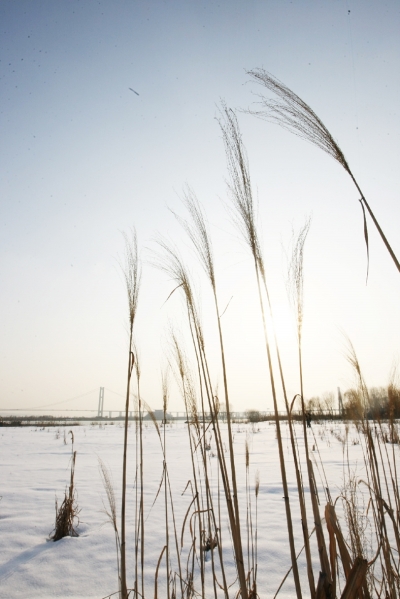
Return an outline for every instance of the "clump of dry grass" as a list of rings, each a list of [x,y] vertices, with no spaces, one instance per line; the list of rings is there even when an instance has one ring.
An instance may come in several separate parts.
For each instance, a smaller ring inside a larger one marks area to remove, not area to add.
[[[57,541],[67,536],[76,537],[78,536],[77,529],[79,522],[78,516],[80,511],[77,504],[76,495],[76,491],[74,485],[74,477],[76,458],[76,451],[73,450],[74,438],[73,431],[69,431],[71,435],[72,445],[70,483],[68,489],[64,494],[64,498],[59,508],[58,505],[57,498],[55,503],[56,513],[54,531],[50,538],[54,541]]]
[[[369,561],[363,588],[364,596],[372,592],[378,597],[384,596],[391,599],[400,596],[400,571],[398,557],[400,550],[400,505],[397,466],[397,455],[393,444],[389,453],[385,439],[385,431],[381,418],[375,418],[374,412],[366,410],[370,404],[369,394],[353,344],[349,341],[348,359],[356,375],[357,385],[351,392],[352,405],[357,407],[353,413],[356,419],[355,424],[359,437],[359,443],[363,453],[365,475],[361,478],[352,476],[347,466],[348,474],[343,496],[351,550],[354,556],[366,558],[369,545],[370,559],[375,552],[375,557]],[[365,538],[365,521],[364,514],[368,514],[371,525],[371,541],[367,546]],[[361,486],[366,496],[364,501],[367,505],[366,511],[359,507],[361,494]],[[347,465],[349,460],[347,442]]]

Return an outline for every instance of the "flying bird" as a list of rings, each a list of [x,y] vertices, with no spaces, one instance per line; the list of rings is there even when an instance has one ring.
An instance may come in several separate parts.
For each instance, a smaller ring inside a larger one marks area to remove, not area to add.
[[[139,96],[139,93],[134,90],[133,89],[129,87],[129,90],[133,92],[134,93]]]

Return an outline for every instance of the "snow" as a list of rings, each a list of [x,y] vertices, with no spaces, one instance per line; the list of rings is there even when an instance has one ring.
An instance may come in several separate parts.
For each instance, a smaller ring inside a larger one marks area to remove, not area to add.
[[[77,452],[75,479],[80,519],[77,538],[67,537],[55,543],[49,540],[55,517],[55,497],[61,500],[70,476],[71,443],[67,428],[65,445],[63,427],[38,427],[0,428],[0,595],[2,599],[33,598],[101,598],[118,590],[116,553],[114,532],[105,512],[107,501],[99,469],[99,457],[111,471],[119,515],[123,434],[122,422],[102,424],[82,422],[74,428],[74,448]],[[234,443],[241,512],[243,547],[247,546],[245,527],[246,518],[245,497],[245,440],[250,446],[250,472],[249,479],[254,527],[255,513],[254,475],[259,471],[260,487],[258,502],[258,590],[261,598],[273,596],[290,566],[290,557],[279,463],[275,424],[266,422],[258,424],[233,424]],[[164,496],[162,490],[152,508],[162,477],[163,462],[159,436],[152,422],[144,424],[145,518],[145,567],[146,597],[154,596],[154,577],[158,559],[165,543]],[[315,471],[319,491],[321,518],[326,504],[319,450],[333,500],[339,493],[343,482],[343,444],[335,437],[342,434],[343,424],[327,422],[320,424],[314,423],[308,433]],[[179,539],[184,517],[192,498],[189,488],[182,494],[192,476],[187,427],[183,422],[174,422],[166,427],[166,451]],[[134,549],[133,542],[135,459],[135,423],[129,426],[127,528],[128,587],[133,584]],[[297,552],[303,546],[294,473],[287,423],[281,423]],[[223,512],[223,550],[229,584],[234,583],[236,577],[225,513]],[[214,499],[216,505],[218,468],[213,441],[207,453]],[[351,465],[362,478],[363,463],[361,446],[349,444]],[[159,597],[166,596],[164,558],[159,571]],[[280,593],[279,597],[293,597],[293,579],[290,574]],[[206,563],[207,597],[212,597],[211,576],[211,560]],[[302,584],[307,597],[305,564],[302,553],[299,562]],[[190,542],[189,525],[187,521],[182,556],[187,556]],[[301,426],[295,425],[300,454],[304,455]],[[314,573],[318,576],[318,563],[314,561]],[[313,538],[312,550],[316,556],[316,546]],[[235,597],[235,583],[229,596]],[[312,518],[308,507],[310,532]]]

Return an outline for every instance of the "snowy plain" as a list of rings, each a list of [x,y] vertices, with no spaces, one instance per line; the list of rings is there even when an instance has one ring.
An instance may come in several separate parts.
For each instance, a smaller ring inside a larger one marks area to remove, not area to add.
[[[61,500],[69,480],[71,451],[69,428],[61,427],[1,427],[0,435],[0,597],[4,599],[31,598],[100,599],[118,590],[114,531],[106,516],[107,500],[99,469],[99,457],[111,472],[116,495],[119,516],[123,439],[123,427],[121,421],[104,424],[84,422],[74,428],[74,448],[77,452],[75,478],[79,515],[78,537],[68,537],[56,542],[48,540],[54,525],[56,497]],[[243,531],[246,519],[245,496],[245,442],[247,438],[250,453],[249,484],[253,511],[255,507],[255,475],[259,471],[260,485],[258,501],[258,591],[261,599],[273,597],[290,566],[290,557],[279,463],[275,424],[264,422],[253,424],[233,423],[234,445]],[[152,421],[144,424],[145,518],[145,551],[146,597],[154,597],[154,577],[158,559],[165,542],[164,507],[162,492],[152,506],[161,480],[163,464],[159,437]],[[343,445],[340,440],[344,430],[343,423],[325,421],[320,424],[315,423],[308,431],[319,494],[321,517],[325,506],[325,474],[333,500],[339,495],[343,482]],[[179,537],[185,514],[191,501],[190,491],[183,492],[192,475],[187,426],[182,422],[174,422],[166,426],[166,453]],[[128,588],[133,582],[133,534],[135,423],[129,426],[127,533]],[[281,423],[297,552],[303,546],[288,426]],[[350,426],[348,441],[351,468],[362,478],[364,468],[361,448],[356,443],[357,432]],[[223,551],[232,598],[236,595],[235,572],[229,536],[225,527]],[[214,494],[217,488],[218,469],[213,440],[207,430],[210,447],[208,458]],[[278,597],[293,597],[293,578],[289,575]],[[158,597],[165,597],[165,568],[160,565]],[[298,559],[303,588],[307,589],[304,554]],[[304,456],[304,443],[301,426],[297,423],[296,430],[300,454]],[[187,551],[190,540],[186,530],[183,552]],[[318,577],[318,563],[314,561],[314,572]],[[207,561],[206,568],[209,579],[211,564]],[[312,548],[316,554],[315,538]],[[310,531],[312,519],[309,509]]]

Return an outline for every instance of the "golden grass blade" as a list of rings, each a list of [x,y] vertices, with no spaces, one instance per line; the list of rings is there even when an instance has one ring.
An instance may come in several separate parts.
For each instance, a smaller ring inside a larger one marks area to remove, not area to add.
[[[340,528],[339,528],[336,514],[334,506],[328,503],[325,508],[325,517],[328,530],[331,539],[331,534],[335,535],[338,546],[343,567],[345,574],[346,580],[349,578],[351,570],[353,564]],[[336,572],[332,564],[332,558],[331,561],[331,566],[332,572]]]
[[[367,261],[367,268],[366,279],[366,283],[368,282],[369,262],[369,243],[368,230],[366,217],[364,205],[362,199],[360,199],[360,202],[363,214],[364,233],[365,245],[366,243]]]
[[[158,574],[161,561],[164,553],[167,548],[166,544],[162,550],[158,560],[155,575],[155,584],[154,599],[158,599]],[[167,579],[168,577],[168,563],[167,565]]]
[[[311,459],[308,463],[310,475],[310,482],[311,486],[310,490],[311,500],[316,530],[316,534],[318,545],[318,553],[319,553],[321,569],[323,574],[326,574],[327,578],[327,582],[330,586],[332,583],[332,577],[327,553],[325,540],[322,527],[322,524],[319,512],[317,494],[317,489]]]
[[[357,557],[354,562],[353,566],[346,584],[341,596],[341,599],[354,599],[357,597],[359,589],[360,589],[364,582],[368,567],[368,563],[367,560],[360,557]]]
[[[181,535],[181,550],[183,547],[183,541],[184,533],[186,522],[187,519],[191,508],[196,499],[196,495],[195,495],[190,503],[185,515],[182,526]]]

